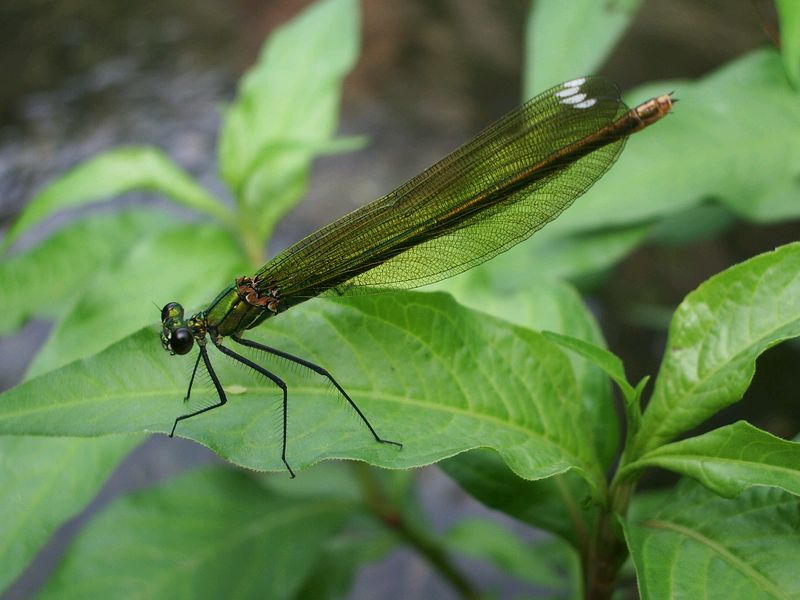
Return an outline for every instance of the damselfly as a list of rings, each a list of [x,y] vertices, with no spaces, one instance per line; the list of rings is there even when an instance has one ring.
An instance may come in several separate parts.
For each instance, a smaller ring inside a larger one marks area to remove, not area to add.
[[[381,438],[355,402],[325,368],[288,353],[241,337],[244,332],[304,301],[323,294],[345,294],[377,288],[413,288],[438,281],[471,268],[522,241],[554,219],[608,170],[621,152],[627,137],[667,115],[673,103],[670,95],[659,96],[630,109],[621,100],[617,86],[602,77],[585,77],[565,82],[534,97],[496,122],[468,143],[389,194],[337,220],[278,254],[252,276],[242,276],[219,294],[205,309],[186,319],[181,305],[172,301],[162,309],[162,346],[172,354],[187,354],[197,342],[199,349],[186,396],[188,400],[201,359],[218,394],[218,403],[177,417],[169,436],[173,436],[178,422],[225,405],[227,396],[211,364],[207,348],[208,338],[221,352],[271,380],[283,392],[282,459],[291,476],[295,475],[286,459],[288,419],[288,391],[283,379],[224,345],[223,338],[289,360],[326,377],[354,409],[376,441],[401,447],[400,443]]]

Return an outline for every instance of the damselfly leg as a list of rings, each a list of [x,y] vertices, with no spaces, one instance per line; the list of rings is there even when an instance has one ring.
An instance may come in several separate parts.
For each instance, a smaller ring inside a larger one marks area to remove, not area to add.
[[[200,345],[200,350],[186,396],[186,400],[188,400],[191,390],[193,380],[199,363],[199,359],[202,358],[206,368],[218,394],[219,402],[215,404],[181,416],[176,418],[169,437],[174,437],[175,430],[179,421],[184,420],[223,406],[227,401],[226,395],[209,359],[205,345]]]
[[[377,441],[381,443],[394,445],[401,448],[403,447],[402,443],[382,438],[377,433],[367,418],[355,402],[344,389],[326,369],[316,364],[278,349],[236,336],[232,336],[231,339],[244,346],[260,350],[278,357],[283,358],[289,361],[311,370],[320,375],[328,379],[356,412]]]

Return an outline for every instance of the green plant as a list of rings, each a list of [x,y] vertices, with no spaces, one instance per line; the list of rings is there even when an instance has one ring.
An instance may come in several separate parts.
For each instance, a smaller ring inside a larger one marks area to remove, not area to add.
[[[800,107],[777,53],[763,49],[700,81],[653,85],[678,89],[683,104],[655,135],[633,139],[616,169],[558,221],[527,244],[447,284],[452,294],[411,293],[310,302],[262,325],[253,338],[326,364],[386,435],[406,443],[402,453],[375,444],[322,381],[299,373],[286,375],[292,392],[292,462],[299,470],[327,458],[348,458],[363,463],[316,465],[294,482],[216,466],[119,499],[87,526],[43,594],[57,598],[128,596],[132,580],[141,595],[221,597],[235,591],[250,598],[337,597],[345,593],[355,569],[401,542],[413,547],[466,598],[480,594],[452,560],[454,553],[486,559],[515,577],[569,594],[608,598],[629,553],[643,597],[792,597],[800,593],[792,570],[800,555],[800,446],[739,422],[674,442],[743,395],[764,349],[800,334],[800,245],[793,243],[735,266],[705,282],[678,306],[646,411],[640,408],[647,381],[628,383],[621,361],[606,349],[599,328],[574,289],[553,276],[581,277],[605,269],[647,239],[681,239],[670,231],[695,219],[700,202],[712,196],[725,211],[761,222],[797,216]],[[224,285],[257,265],[276,223],[302,197],[314,155],[351,148],[358,140],[333,140],[341,80],[357,59],[358,7],[354,0],[323,0],[273,35],[226,115],[219,146],[221,173],[237,201],[232,209],[212,197],[156,149],[132,147],[103,154],[58,179],[35,198],[6,237],[6,245],[53,211],[97,201],[130,189],[152,189],[208,218],[190,224],[139,208],[75,221],[31,250],[11,256],[0,267],[3,331],[11,331],[32,314],[56,318],[56,329],[31,368],[28,381],[0,396],[0,540],[0,586],[11,582],[56,527],[85,506],[121,459],[150,432],[168,432],[185,391],[187,365],[177,365],[159,346],[151,294],[199,307]],[[257,470],[283,470],[274,420],[276,391],[265,383],[218,360],[220,375],[238,395],[210,420],[189,420],[179,433],[206,445],[233,464]],[[635,1],[601,4],[587,0],[558,11],[554,2],[539,2],[531,14],[530,90],[596,68],[600,54],[562,45],[565,73],[543,74],[536,44],[551,48],[544,35],[566,36],[581,9],[591,15],[581,32],[609,49],[635,11]],[[418,506],[410,471],[369,468],[409,469],[435,462],[482,503],[555,535],[553,541],[530,547],[497,525],[482,521],[464,522],[442,537],[433,535]],[[664,468],[684,476],[676,488],[656,493],[635,493],[644,468]],[[622,448],[608,378],[618,386],[626,409]],[[800,50],[787,43],[783,60],[794,77]],[[800,16],[788,2],[781,5],[783,22],[796,27]]]

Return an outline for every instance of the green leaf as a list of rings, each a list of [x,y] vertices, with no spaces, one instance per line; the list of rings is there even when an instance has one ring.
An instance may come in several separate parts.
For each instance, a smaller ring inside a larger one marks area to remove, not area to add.
[[[660,509],[640,521],[623,521],[625,534],[635,565],[641,598],[743,599],[756,598],[797,598],[800,594],[800,580],[797,576],[797,558],[800,554],[800,501],[792,495],[771,488],[752,488],[733,500],[718,497],[690,480],[685,480]]]
[[[139,436],[117,436],[101,439],[36,438],[19,436],[0,436],[0,541],[0,591],[6,588],[23,570],[57,528],[80,512],[94,496],[120,461],[143,439]]]
[[[595,0],[573,0],[568,3],[557,0],[536,0],[532,5],[526,25],[526,66],[524,76],[524,98],[530,98],[538,92],[565,80],[594,73],[606,59],[625,31],[641,4],[641,0],[614,0],[599,2]]]
[[[315,464],[304,472],[302,477],[293,479],[280,477],[275,477],[270,473],[260,474],[260,484],[272,492],[286,497],[321,498],[329,498],[356,503],[362,499],[359,483],[354,471],[352,463],[338,462],[331,461]]]
[[[242,274],[242,259],[240,249],[228,233],[214,226],[193,224],[175,228],[143,239],[126,253],[123,260],[109,268],[90,284],[80,299],[58,324],[34,361],[27,375],[34,376],[97,352],[148,324],[159,320],[160,308],[170,301],[181,301],[187,308],[207,305],[222,288],[233,283],[234,274]]]
[[[543,336],[565,349],[576,353],[600,368],[618,385],[625,398],[629,401],[635,397],[635,390],[627,381],[622,360],[614,354],[604,348],[574,337],[564,335],[549,331],[544,331]]]
[[[9,231],[4,242],[6,248],[21,234],[40,221],[58,211],[96,203],[133,190],[147,190],[161,193],[177,203],[211,215],[226,223],[231,219],[228,210],[200,186],[188,175],[159,150],[149,147],[128,147],[115,149],[98,155],[75,167],[46,186],[26,207],[19,218]]]
[[[323,365],[333,373],[384,437],[404,442],[403,449],[376,443],[365,427],[333,392],[325,378],[287,369],[284,360],[255,359],[287,380],[290,391],[288,457],[298,469],[326,458],[349,458],[391,468],[408,468],[428,464],[479,446],[494,447],[519,476],[536,480],[574,469],[596,489],[605,486],[603,471],[589,443],[592,428],[580,403],[573,401],[578,392],[568,358],[540,335],[465,309],[443,294],[400,293],[346,300],[318,300],[296,308],[250,332],[247,336]],[[0,433],[91,436],[126,432],[169,431],[176,416],[188,410],[180,404],[194,357],[170,357],[161,349],[155,327],[142,330],[97,355],[26,383],[0,396]],[[194,438],[234,463],[257,469],[281,470],[280,395],[275,386],[239,368],[212,348],[210,353],[221,382],[245,388],[226,407],[181,423],[176,434]],[[199,387],[193,395],[206,406],[215,401],[215,391]]]
[[[324,544],[320,555],[314,568],[310,570],[302,586],[294,596],[299,600],[339,600],[346,598],[359,569],[384,557],[397,543],[396,537],[389,529],[362,515],[356,515],[340,531],[337,535],[328,539]]]
[[[458,277],[442,283],[441,287],[451,292],[460,303],[469,307],[535,330],[551,329],[569,334],[598,346],[605,344],[598,324],[575,289],[568,284],[556,280],[527,275],[524,279],[525,284],[512,291],[502,291],[495,289],[495,281],[484,278],[482,272],[476,272],[474,276]],[[604,465],[609,465],[617,450],[619,429],[610,389],[606,377],[600,370],[581,358],[568,353],[576,380],[581,391],[580,396],[594,428],[596,446]],[[498,286],[504,280],[498,276]]]
[[[739,400],[747,389],[754,372],[756,358],[768,348],[782,341],[800,335],[800,244],[794,243],[755,257],[714,276],[688,295],[677,309],[670,327],[665,355],[656,380],[653,396],[645,412],[631,459],[635,459],[699,424],[723,408]]]
[[[527,481],[516,476],[493,451],[474,451],[456,456],[441,463],[442,469],[469,493],[484,504],[528,523],[552,532],[578,547],[594,518],[594,511],[585,509],[583,502],[591,493],[585,482],[571,474],[538,481]],[[471,276],[455,278],[449,286],[459,300],[474,308],[535,329],[551,328],[599,344],[604,344],[599,328],[578,294],[571,286],[551,280],[527,277],[528,286],[509,293],[501,293],[493,287],[520,280],[513,277],[484,280],[478,272]],[[615,455],[618,447],[619,427],[607,379],[602,370],[570,352],[568,356],[579,388],[582,408],[592,430],[596,455],[607,466]]]
[[[74,543],[65,560],[40,597],[64,599],[82,598],[291,598],[315,564],[327,539],[334,534],[352,510],[352,505],[327,499],[321,500],[285,498],[267,493],[246,474],[217,468],[190,473],[160,487],[130,494],[114,502],[85,528]]]
[[[461,521],[446,533],[445,540],[451,552],[461,555],[488,561],[503,571],[520,580],[549,588],[555,591],[563,591],[570,586],[564,577],[565,566],[578,559],[573,549],[558,540],[531,545],[523,542],[520,538],[501,525],[491,521],[473,518]],[[539,546],[546,547],[545,551],[537,551]]]
[[[597,515],[597,507],[588,503],[591,491],[585,481],[571,472],[558,476],[536,481],[522,479],[509,469],[496,452],[488,450],[474,450],[440,462],[439,466],[473,497],[485,505],[531,525],[553,533],[577,548],[586,547]]]
[[[268,237],[278,220],[295,204],[305,191],[311,161],[334,133],[337,123],[342,80],[356,62],[358,52],[359,10],[356,0],[323,0],[314,4],[297,17],[274,32],[265,45],[257,64],[243,78],[236,101],[226,112],[219,147],[222,176],[245,209],[243,217],[257,221],[260,240]]]
[[[800,443],[780,439],[745,422],[741,421],[696,437],[659,447],[643,456],[635,462],[627,465],[621,470],[620,475],[632,474],[645,467],[660,467],[693,477],[717,494],[727,497],[735,497],[747,488],[754,486],[774,486],[795,495],[800,495]]]
[[[164,216],[151,211],[131,211],[126,213],[95,215],[68,225],[30,250],[14,255],[0,262],[0,306],[4,307],[0,314],[0,333],[8,333],[21,326],[26,319],[33,316],[57,317],[63,314],[85,290],[92,278],[105,269],[136,242],[151,233],[157,232],[172,224]]]
[[[551,332],[544,332],[545,337],[563,348],[571,351],[603,370],[617,385],[622,393],[626,412],[626,449],[640,427],[641,417],[641,395],[649,377],[642,379],[636,387],[631,386],[626,377],[621,359],[606,349],[580,339]]]
[[[787,76],[795,88],[800,88],[800,5],[794,0],[776,0],[776,7],[780,21],[780,45]]]
[[[674,493],[674,488],[658,488],[656,489],[637,490],[631,501],[625,517],[628,521],[633,522],[641,521],[647,518],[667,503]]]
[[[710,198],[717,199],[742,217],[762,222],[800,216],[800,148],[800,103],[795,92],[787,82],[779,54],[769,50],[759,50],[746,55],[696,83],[664,82],[636,90],[627,96],[638,102],[673,89],[680,102],[669,116],[646,130],[632,136],[615,167],[569,209],[540,234],[563,236],[574,233],[650,222],[684,210]]]
[[[117,465],[142,438],[138,436],[115,436],[100,439],[0,437],[1,488],[9,493],[9,497],[0,499],[8,527],[0,533],[0,538],[7,544],[0,551],[0,564],[4,565],[0,579],[0,589],[19,573],[58,527],[81,511],[91,500]],[[1,276],[15,283],[0,287],[8,296],[6,316],[25,309],[25,300],[46,296],[49,300],[26,308],[30,310],[64,311],[84,291],[93,277],[112,263],[135,242],[172,224],[149,210],[126,213],[92,216],[69,225],[31,250],[4,261],[0,267]],[[93,331],[92,336],[103,337],[99,331]],[[57,502],[50,501],[55,494],[61,499]],[[18,318],[27,313],[17,312]]]

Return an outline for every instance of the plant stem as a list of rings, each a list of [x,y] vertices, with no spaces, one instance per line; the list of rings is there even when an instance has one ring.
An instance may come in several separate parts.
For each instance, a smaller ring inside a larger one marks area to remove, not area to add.
[[[381,522],[421,555],[462,597],[468,600],[477,600],[482,596],[467,578],[452,562],[440,544],[429,534],[404,513],[401,507],[393,503],[384,491],[372,469],[363,463],[354,465],[367,507]]]
[[[240,222],[238,234],[248,262],[256,269],[266,262],[265,245],[264,241],[258,236],[254,228],[245,221],[244,219],[240,218]]]
[[[620,484],[613,481],[610,490],[611,501],[607,510],[603,512],[598,521],[586,564],[584,574],[584,597],[588,600],[606,600],[612,597],[617,576],[628,555],[628,550],[616,519],[626,514],[635,483],[628,483]]]
[[[618,519],[626,515],[637,482],[625,476],[625,468],[632,460],[642,417],[641,410],[641,394],[650,377],[646,376],[633,388],[629,384],[622,390],[625,397],[626,422],[627,428],[623,450],[608,487],[607,500],[595,526],[594,535],[588,548],[583,548],[581,554],[584,582],[584,597],[591,600],[606,600],[612,597],[619,571],[629,554]]]

